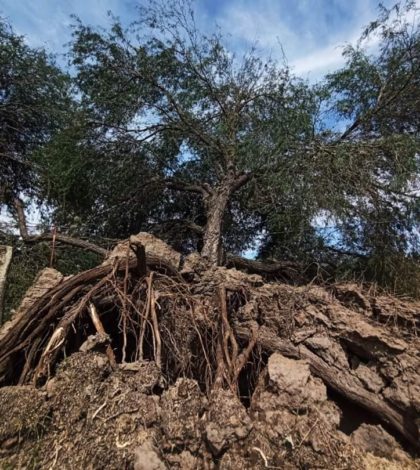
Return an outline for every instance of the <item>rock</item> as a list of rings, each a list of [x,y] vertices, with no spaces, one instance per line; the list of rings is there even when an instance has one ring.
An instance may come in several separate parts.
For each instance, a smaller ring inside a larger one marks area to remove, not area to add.
[[[344,305],[349,308],[358,309],[362,311],[370,311],[370,304],[369,300],[365,297],[361,291],[359,286],[355,284],[349,283],[339,285],[335,285],[333,291],[336,298]]]
[[[149,442],[147,442],[142,445],[136,448],[135,453],[135,457],[134,470],[166,470],[166,465],[162,461],[159,456],[152,444]]]
[[[317,334],[305,340],[304,343],[310,350],[316,352],[317,355],[323,359],[329,364],[334,365],[338,364],[341,366],[346,368],[348,365],[348,360],[346,354],[343,349],[338,343],[333,341],[325,334]]]
[[[309,365],[306,361],[290,359],[285,357],[279,353],[273,353],[268,360],[268,374],[271,382],[279,392],[286,392],[291,395],[300,394],[309,381],[310,375]]]
[[[413,374],[405,374],[394,379],[391,385],[384,390],[383,394],[387,400],[389,400],[392,404],[401,409],[408,409],[413,411],[415,410],[420,416],[420,376],[415,373]]]
[[[357,348],[364,352],[364,356],[374,359],[381,356],[386,356],[395,354],[400,354],[407,350],[408,344],[403,340],[392,335],[383,327],[379,325],[373,325],[362,319],[349,310],[348,312],[338,312],[337,318],[351,315],[351,318],[342,318],[343,321],[346,321],[345,328],[346,332],[343,331],[342,336],[346,343],[350,344],[353,349]]]
[[[272,389],[276,391],[283,405],[290,409],[306,409],[310,404],[321,403],[327,400],[326,388],[322,380],[311,376],[308,362],[304,360],[289,359],[279,353],[275,353],[270,356],[267,367],[270,384]]]

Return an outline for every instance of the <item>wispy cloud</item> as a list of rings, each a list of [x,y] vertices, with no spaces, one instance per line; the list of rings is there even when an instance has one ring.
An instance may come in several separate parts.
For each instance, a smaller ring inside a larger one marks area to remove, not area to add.
[[[347,43],[353,43],[360,34],[362,27],[376,17],[378,0],[289,0],[196,0],[197,21],[204,30],[214,30],[216,23],[227,34],[230,47],[238,53],[243,52],[256,43],[263,54],[275,58],[282,58],[283,51],[289,63],[297,74],[315,78],[326,72],[335,68],[342,63],[341,46]],[[0,7],[0,15],[5,16],[11,21],[18,33],[25,35],[29,43],[34,46],[44,46],[56,53],[61,53],[71,36],[71,14],[76,14],[86,23],[105,26],[110,22],[106,12],[110,10],[126,24],[135,19],[137,14],[136,5],[144,0],[69,0],[65,1],[49,0],[2,0]],[[385,5],[390,6],[395,0],[384,0]]]
[[[64,51],[64,46],[71,38],[71,26],[72,22],[71,15],[75,14],[88,24],[105,26],[109,23],[108,10],[128,21],[131,14],[135,13],[135,2],[120,0],[69,0],[65,1],[49,0],[2,0],[0,7],[0,15],[8,19],[18,33],[25,36],[28,43],[34,47],[47,47],[51,52],[60,53]]]
[[[222,31],[229,32],[232,44],[238,50],[243,50],[256,43],[265,54],[279,59],[284,52],[289,63],[297,74],[310,75],[312,78],[335,68],[342,63],[342,47],[346,44],[355,42],[360,35],[363,27],[377,15],[377,0],[371,0],[318,0],[261,0],[257,1],[245,0],[233,0],[219,5],[213,12],[213,18],[221,27]],[[387,6],[392,5],[393,0],[382,2]],[[207,22],[211,19],[208,14]]]

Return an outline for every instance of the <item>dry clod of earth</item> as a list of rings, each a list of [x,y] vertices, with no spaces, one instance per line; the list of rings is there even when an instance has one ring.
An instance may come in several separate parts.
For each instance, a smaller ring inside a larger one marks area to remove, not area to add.
[[[149,470],[173,469],[312,468],[357,469],[420,469],[417,457],[420,447],[420,341],[417,334],[420,317],[420,303],[371,293],[367,288],[354,285],[293,285],[265,280],[261,276],[223,267],[206,269],[206,262],[196,253],[184,259],[163,242],[144,232],[117,246],[104,264],[64,280],[58,272],[48,273],[49,281],[31,289],[14,319],[0,331],[0,468],[95,469],[99,468]]]

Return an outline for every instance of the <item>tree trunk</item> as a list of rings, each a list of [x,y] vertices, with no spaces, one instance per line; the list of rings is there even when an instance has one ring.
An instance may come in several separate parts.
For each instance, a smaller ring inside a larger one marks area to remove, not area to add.
[[[221,241],[223,219],[227,204],[233,188],[231,181],[227,180],[204,200],[207,216],[207,222],[204,230],[203,241],[203,247],[201,253],[202,256],[206,258],[211,266],[216,266],[221,264],[222,260],[222,239]]]

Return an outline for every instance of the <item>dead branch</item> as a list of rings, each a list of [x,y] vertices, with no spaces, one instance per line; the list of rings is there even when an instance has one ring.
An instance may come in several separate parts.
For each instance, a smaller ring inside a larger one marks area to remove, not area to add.
[[[91,301],[89,304],[89,310],[90,316],[95,327],[95,328],[99,334],[104,336],[108,336],[105,330],[97,312],[95,305]],[[110,363],[111,367],[115,369],[117,365],[115,355],[109,342],[106,347],[106,354]]]
[[[97,254],[105,257],[109,254],[108,250],[88,241],[81,239],[75,238],[60,234],[41,234],[43,235],[29,236],[23,238],[24,242],[30,244],[54,240],[61,243],[83,249]]]
[[[260,261],[247,259],[231,254],[227,254],[226,265],[228,267],[232,267],[245,270],[251,273],[267,274],[291,277],[295,277],[304,271],[304,267],[299,263],[291,261],[262,262]]]
[[[37,243],[45,241],[52,241],[59,242],[87,250],[98,254],[105,257],[109,254],[108,250],[88,241],[63,235],[57,233],[51,234],[43,234],[34,236],[30,236],[28,231],[23,201],[19,198],[14,198],[14,206],[16,213],[19,231],[23,241],[26,243]]]

